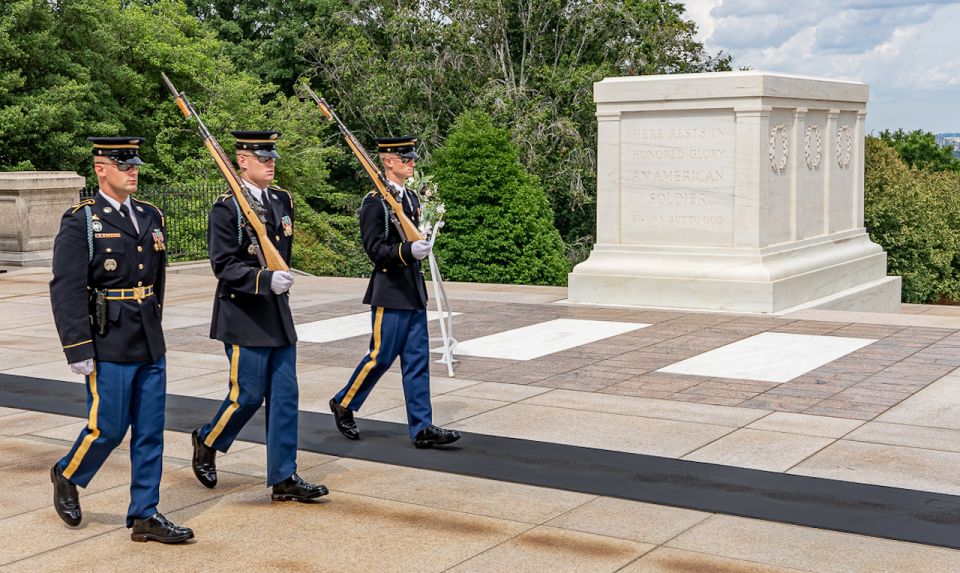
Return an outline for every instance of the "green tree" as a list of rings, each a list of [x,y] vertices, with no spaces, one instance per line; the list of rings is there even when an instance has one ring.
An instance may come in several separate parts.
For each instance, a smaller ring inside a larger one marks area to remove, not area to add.
[[[490,116],[482,112],[467,112],[458,119],[444,145],[434,153],[433,172],[440,196],[446,207],[446,224],[437,249],[441,271],[448,279],[462,281],[552,285],[565,283],[569,266],[563,255],[563,245],[559,234],[553,226],[549,204],[537,177],[529,174],[519,162],[518,151],[512,141],[508,130],[495,127]]]
[[[960,174],[912,169],[901,159],[892,147],[880,138],[868,137],[866,141],[864,199],[865,224],[872,240],[882,246],[888,255],[888,273],[902,277],[902,298],[904,302],[925,303],[960,301]]]
[[[18,0],[0,4],[0,170],[65,170],[81,172],[93,184],[88,135],[141,135],[148,138],[142,152],[146,164],[140,175],[143,187],[222,181],[193,126],[183,119],[160,80],[160,71],[166,72],[189,96],[209,128],[229,153],[234,147],[230,130],[274,128],[284,133],[279,145],[283,158],[278,168],[279,184],[292,189],[298,204],[298,242],[293,266],[319,274],[361,273],[361,255],[352,218],[343,213],[317,211],[312,204],[329,196],[341,201],[330,184],[327,165],[341,157],[341,149],[324,144],[332,130],[314,107],[278,92],[277,87],[235,67],[228,56],[229,49],[188,12],[182,0],[133,1],[125,4],[92,0]],[[170,215],[205,219],[209,206],[193,205],[188,211]],[[202,220],[191,228],[203,229]]]
[[[960,172],[960,160],[954,156],[951,148],[938,145],[934,134],[920,130],[905,132],[902,128],[895,131],[885,130],[879,134],[879,138],[896,150],[901,159],[909,166],[937,171],[953,171]]]
[[[242,2],[222,0],[185,0],[188,10],[222,41],[221,47],[239,69],[252,73],[263,80],[278,85],[283,93],[293,96],[296,80],[300,77],[306,63],[297,51],[297,47],[308,29],[316,22],[324,22],[335,12],[346,8],[345,2],[341,0],[246,0]]]
[[[704,71],[729,69],[730,58],[722,54],[710,56],[695,39],[695,23],[684,18],[683,4],[666,0],[544,0],[538,3],[515,0],[424,0],[410,4],[387,0],[347,0],[345,8],[323,21],[315,21],[299,47],[342,117],[368,142],[376,135],[418,134],[424,141],[426,155],[442,143],[455,118],[468,109],[484,109],[500,124],[509,125],[524,165],[541,179],[555,214],[555,223],[571,246],[594,235],[596,125],[592,95],[593,83],[607,76]]]

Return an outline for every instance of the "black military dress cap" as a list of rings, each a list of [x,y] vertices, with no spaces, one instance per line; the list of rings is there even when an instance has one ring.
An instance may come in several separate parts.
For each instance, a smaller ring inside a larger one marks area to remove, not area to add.
[[[412,137],[401,137],[399,138],[379,138],[376,140],[378,145],[378,151],[380,154],[391,153],[396,153],[404,158],[421,159],[415,150],[415,146],[418,140]]]
[[[143,163],[139,156],[139,147],[146,139],[142,137],[132,136],[104,137],[91,137],[86,138],[93,144],[93,155],[109,158],[120,164],[142,165]]]
[[[281,156],[276,152],[276,141],[281,134],[274,131],[231,131],[232,135],[236,138],[236,149],[250,151],[259,157],[278,158]]]

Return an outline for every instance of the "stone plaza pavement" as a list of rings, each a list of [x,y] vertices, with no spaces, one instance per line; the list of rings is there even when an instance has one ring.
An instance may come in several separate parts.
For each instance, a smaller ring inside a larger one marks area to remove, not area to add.
[[[901,315],[806,310],[779,317],[569,305],[564,288],[448,284],[458,338],[464,350],[452,379],[441,364],[431,367],[435,423],[473,433],[737,467],[792,476],[806,476],[956,496],[960,487],[960,308],[905,305]],[[48,468],[65,453],[85,423],[81,418],[0,406],[0,571],[438,571],[811,572],[960,572],[960,551],[943,547],[517,483],[301,450],[298,473],[332,490],[317,504],[272,503],[264,485],[265,447],[244,441],[219,458],[220,484],[214,491],[199,486],[191,472],[189,434],[167,431],[160,510],[175,522],[195,528],[197,541],[181,546],[132,543],[123,524],[129,489],[129,458],[118,449],[81,496],[85,522],[77,529],[66,528],[52,508]],[[360,303],[366,280],[299,276],[290,296],[301,335],[298,354],[301,411],[325,413],[330,396],[343,385],[368,346],[369,335],[349,330],[369,309]],[[215,281],[205,263],[171,267],[164,310],[170,394],[221,400],[227,391],[227,364],[222,344],[207,337]],[[0,374],[82,384],[67,368],[53,324],[47,289],[49,269],[12,270],[0,276]],[[402,423],[406,420],[397,366],[371,394],[358,419]],[[396,445],[413,461],[419,455],[399,430]],[[562,350],[563,339],[600,332],[591,340]],[[306,433],[337,437],[331,421]],[[446,455],[470,455],[470,436]],[[496,338],[525,327],[518,337]]]

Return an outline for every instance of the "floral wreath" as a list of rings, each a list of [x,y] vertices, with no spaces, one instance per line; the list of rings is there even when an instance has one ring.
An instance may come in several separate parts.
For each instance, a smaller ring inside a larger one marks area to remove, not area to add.
[[[838,163],[841,168],[845,168],[849,166],[852,155],[852,136],[850,133],[849,125],[845,124],[838,128],[837,135],[837,155]]]
[[[818,169],[822,161],[822,139],[819,125],[809,125],[806,129],[804,144],[804,152],[806,164],[809,169],[814,170]],[[815,147],[815,155],[812,151],[812,140],[815,135],[816,140]]]
[[[788,159],[788,144],[787,131],[784,124],[778,124],[771,130],[769,144],[769,155],[771,167],[775,173],[783,173],[785,169]],[[776,158],[776,146],[778,135],[781,145],[781,157],[778,162]]]

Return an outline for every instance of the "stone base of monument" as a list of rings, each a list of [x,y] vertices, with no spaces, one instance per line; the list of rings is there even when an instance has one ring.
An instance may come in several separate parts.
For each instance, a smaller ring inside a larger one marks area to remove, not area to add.
[[[13,267],[49,267],[52,261],[53,253],[52,249],[51,250],[24,252],[18,252],[0,251],[0,264]]]
[[[568,280],[570,302],[742,312],[774,313],[797,308],[821,308],[898,313],[900,298],[900,278],[886,276],[886,254],[866,234],[863,217],[864,124],[868,87],[859,83],[754,72],[723,72],[605,79],[595,85],[598,125],[597,242],[588,259],[575,267]]]
[[[742,249],[681,248],[597,245],[587,260],[569,275],[568,302],[755,313],[773,313],[811,308],[899,313],[901,278],[886,275],[886,255],[862,230],[850,232],[824,240],[812,240],[786,248]]]
[[[79,192],[85,183],[84,178],[73,172],[0,172],[0,265],[22,267],[49,266],[52,260],[53,246],[63,213],[79,200]]]

